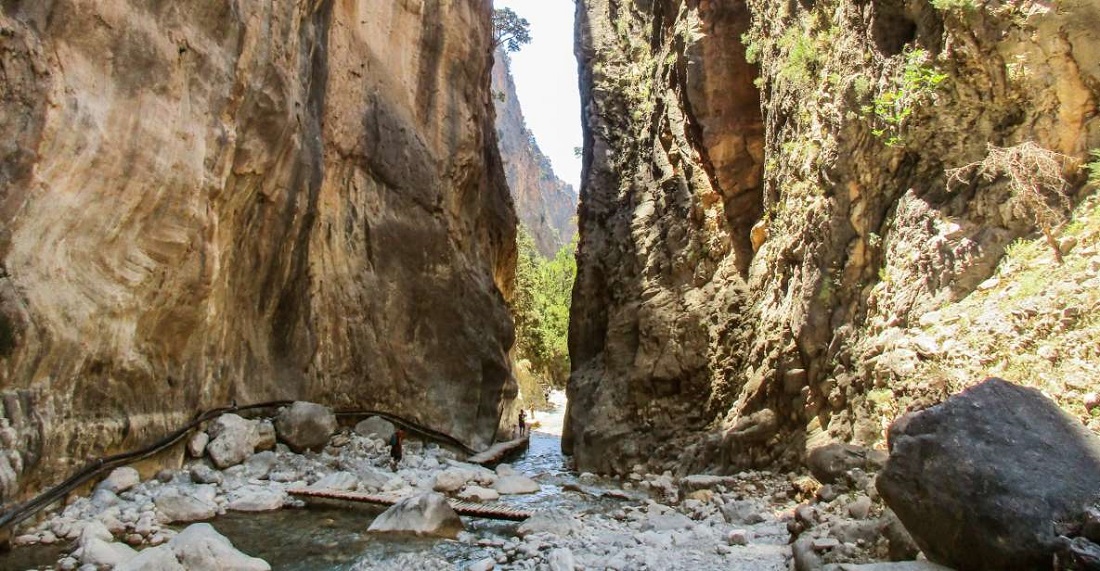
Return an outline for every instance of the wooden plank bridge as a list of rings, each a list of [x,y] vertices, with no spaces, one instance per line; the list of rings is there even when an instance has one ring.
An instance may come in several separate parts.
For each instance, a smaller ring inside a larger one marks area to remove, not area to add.
[[[409,497],[393,494],[369,494],[339,490],[327,489],[294,488],[286,491],[292,496],[308,500],[321,500],[357,504],[369,504],[391,506]],[[503,504],[495,503],[482,503],[466,502],[448,498],[448,502],[458,515],[491,519],[513,521],[523,521],[531,516],[531,511],[519,510]]]
[[[499,464],[507,457],[527,447],[529,443],[529,436],[526,435],[509,441],[499,442],[481,452],[468,457],[466,462],[483,466]]]

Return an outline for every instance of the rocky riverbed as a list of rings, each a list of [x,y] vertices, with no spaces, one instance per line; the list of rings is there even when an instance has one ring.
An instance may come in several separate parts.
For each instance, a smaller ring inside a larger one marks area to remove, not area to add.
[[[155,562],[165,569],[668,569],[735,569],[753,571],[818,568],[826,563],[881,559],[913,556],[885,538],[901,528],[879,504],[867,458],[843,451],[819,459],[826,472],[819,477],[756,471],[727,476],[654,474],[640,464],[627,478],[613,479],[566,469],[557,436],[536,433],[524,458],[492,469],[464,463],[458,454],[434,444],[409,439],[397,471],[389,470],[389,424],[377,418],[340,430],[323,419],[328,411],[316,409],[322,420],[287,421],[290,410],[271,420],[224,415],[190,440],[186,465],[143,480],[132,468],[118,468],[87,496],[77,497],[16,537],[16,553],[46,553],[53,560],[18,568],[95,569],[143,569]],[[454,540],[366,532],[381,509],[342,511],[307,506],[287,491],[303,487],[397,494],[405,497],[436,492],[469,501],[497,501],[536,512],[521,524],[468,519]],[[539,413],[543,426],[554,427],[554,417]],[[195,554],[218,552],[212,560]]]

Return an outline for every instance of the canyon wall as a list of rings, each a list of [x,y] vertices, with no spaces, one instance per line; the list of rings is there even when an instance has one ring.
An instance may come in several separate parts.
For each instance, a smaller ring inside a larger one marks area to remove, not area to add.
[[[875,392],[903,386],[923,357],[936,350],[912,332],[920,317],[964,298],[989,277],[1009,242],[1036,230],[1036,219],[1017,209],[1005,177],[980,178],[971,171],[950,186],[946,170],[984,159],[991,145],[1008,148],[1029,141],[1070,158],[1060,160],[1073,200],[1086,192],[1078,166],[1100,142],[1097,102],[1100,79],[1100,6],[1087,0],[1033,1],[822,0],[805,2],[682,0],[582,0],[578,5],[577,35],[585,126],[578,263],[570,336],[572,368],[563,448],[575,455],[578,469],[621,473],[637,463],[686,471],[798,463],[808,448],[832,439],[870,445],[882,439],[882,415],[875,414]],[[928,402],[945,396],[931,376],[918,382]]]
[[[0,160],[0,499],[7,500],[58,480],[90,456],[132,448],[174,429],[205,408],[282,399],[308,399],[343,409],[382,409],[421,422],[479,448],[494,438],[505,402],[516,394],[507,356],[514,334],[505,301],[515,271],[515,219],[496,145],[490,86],[491,51],[490,2],[475,0],[342,0],[259,2],[211,0],[177,3],[140,0],[5,0],[0,3],[0,125],[6,135]]]
[[[492,86],[496,107],[496,129],[506,176],[520,223],[529,229],[539,252],[549,258],[571,241],[576,232],[576,216],[577,196],[575,190],[556,176],[549,160],[539,148],[533,134],[527,127],[510,70],[509,58],[502,49],[497,49],[494,60]]]

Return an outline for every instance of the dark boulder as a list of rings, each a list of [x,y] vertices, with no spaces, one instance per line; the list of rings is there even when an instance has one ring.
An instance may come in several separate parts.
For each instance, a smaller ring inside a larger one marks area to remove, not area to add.
[[[889,430],[890,457],[876,484],[879,491],[930,560],[961,570],[1050,570],[1062,527],[1055,522],[1081,522],[1088,507],[1100,497],[1100,439],[1036,390],[1018,386],[993,377],[929,409],[903,416]]]

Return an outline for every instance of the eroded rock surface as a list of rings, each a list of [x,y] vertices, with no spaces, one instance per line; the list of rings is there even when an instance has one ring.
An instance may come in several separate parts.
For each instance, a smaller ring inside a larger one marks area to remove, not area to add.
[[[577,283],[572,310],[569,410],[563,442],[581,470],[626,473],[635,462],[684,471],[800,462],[807,449],[832,439],[866,446],[882,440],[885,423],[918,362],[939,349],[910,331],[922,315],[964,297],[990,276],[1008,243],[1034,230],[1036,221],[1006,205],[1011,195],[1005,181],[971,177],[948,188],[946,170],[986,158],[989,143],[1005,147],[1028,141],[1081,162],[1100,142],[1095,85],[1100,81],[1100,42],[1093,31],[1100,22],[1100,6],[1076,0],[1053,7],[1029,0],[1009,7],[976,2],[976,10],[918,2],[742,2],[663,0],[630,3],[584,0],[578,4],[577,32],[585,128]],[[927,381],[913,407],[946,398],[944,386]],[[1082,176],[1068,168],[1069,192],[1082,192]]]
[[[504,300],[514,262],[514,218],[496,148],[490,92],[490,6],[488,2],[225,2],[153,3],[125,0],[97,2],[14,0],[0,5],[0,53],[5,64],[0,90],[0,122],[6,139],[0,153],[0,426],[10,434],[0,458],[0,500],[49,483],[103,451],[129,448],[174,430],[205,408],[285,399],[308,399],[336,408],[381,409],[412,418],[478,447],[496,431],[502,401],[515,393],[506,356],[514,335]]]

